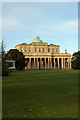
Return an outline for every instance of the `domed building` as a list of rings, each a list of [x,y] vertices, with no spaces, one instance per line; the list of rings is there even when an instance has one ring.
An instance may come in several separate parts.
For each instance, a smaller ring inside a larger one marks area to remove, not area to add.
[[[37,42],[42,43],[42,40],[38,37],[40,36],[36,36],[32,41],[32,42],[36,42],[39,43]]]
[[[25,60],[26,64],[25,69],[71,69],[71,55],[69,52],[68,54],[66,50],[65,53],[60,53],[60,47],[61,46],[52,44],[48,45],[49,44],[44,42],[38,37],[40,36],[36,36],[32,41],[32,43],[28,44],[23,43],[16,46],[15,48],[21,52],[25,55],[26,61]]]

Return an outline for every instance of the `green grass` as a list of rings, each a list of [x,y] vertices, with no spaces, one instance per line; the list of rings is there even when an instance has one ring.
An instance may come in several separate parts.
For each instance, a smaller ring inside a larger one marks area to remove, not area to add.
[[[39,71],[18,71],[12,72],[10,76],[6,77],[3,77],[3,118],[77,118],[78,116],[78,71],[68,71],[60,70],[62,71],[57,70],[53,71],[54,70],[43,71],[45,70]]]

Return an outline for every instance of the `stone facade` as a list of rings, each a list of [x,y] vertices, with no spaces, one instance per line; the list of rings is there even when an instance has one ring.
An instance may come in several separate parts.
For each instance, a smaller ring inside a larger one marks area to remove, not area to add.
[[[25,69],[71,69],[71,55],[69,52],[68,54],[66,50],[65,53],[60,53],[60,47],[61,46],[52,44],[48,45],[48,43],[46,43],[42,42],[42,39],[41,41],[37,35],[32,42],[33,43],[28,44],[22,43],[24,44],[20,44],[16,46],[16,49],[23,53],[25,55],[26,61],[25,60],[26,64]]]

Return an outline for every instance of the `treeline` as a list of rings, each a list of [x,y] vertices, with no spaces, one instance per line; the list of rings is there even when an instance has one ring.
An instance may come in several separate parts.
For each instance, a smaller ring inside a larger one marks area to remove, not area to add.
[[[15,68],[18,70],[23,70],[25,67],[25,57],[22,52],[20,52],[16,49],[10,49],[6,54],[5,51],[5,45],[3,41],[2,41],[1,45],[0,56],[0,63],[2,63],[2,76],[6,76],[9,75],[9,71],[8,66],[6,61],[9,60],[14,60],[15,62]],[[80,51],[76,52],[75,51],[73,55],[72,56],[72,62],[71,60],[72,63],[71,64],[73,69],[79,70],[80,68]]]
[[[72,68],[75,69],[79,69],[80,71],[80,51],[76,52],[75,51],[73,55],[72,56]]]
[[[8,76],[9,75],[9,70],[8,67],[10,66],[8,65],[7,60],[14,60],[15,61],[15,66],[17,70],[23,70],[25,68],[25,57],[22,52],[19,52],[17,49],[11,49],[7,53],[5,52],[5,44],[4,41],[2,40],[1,45],[0,45],[0,63],[2,63],[2,76]],[[1,64],[0,65],[1,65]]]

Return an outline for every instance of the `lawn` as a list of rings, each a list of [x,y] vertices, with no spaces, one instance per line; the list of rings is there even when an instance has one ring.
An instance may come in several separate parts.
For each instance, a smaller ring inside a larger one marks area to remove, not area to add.
[[[77,118],[78,116],[78,71],[72,70],[67,71],[61,70],[51,70],[45,71],[47,70],[42,70],[36,71],[15,71],[10,74],[11,75],[7,77],[3,77],[3,92],[2,96],[3,100],[3,108],[2,110],[3,114],[3,118]]]

